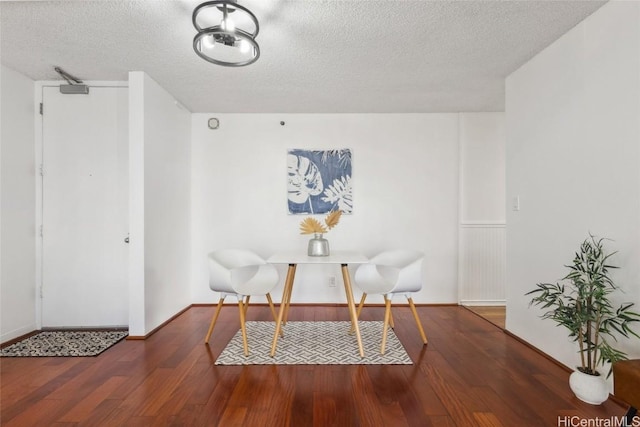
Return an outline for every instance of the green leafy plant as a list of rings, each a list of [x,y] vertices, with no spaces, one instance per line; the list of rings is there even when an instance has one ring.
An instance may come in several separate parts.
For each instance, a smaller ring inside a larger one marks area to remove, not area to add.
[[[566,265],[570,272],[562,279],[563,283],[538,283],[536,288],[525,295],[534,295],[529,306],[536,305],[547,311],[540,317],[555,321],[558,325],[567,328],[571,339],[578,342],[581,364],[578,368],[581,372],[592,375],[600,375],[596,367],[606,362],[612,363],[628,358],[625,353],[615,348],[612,344],[617,341],[616,334],[626,338],[633,336],[640,338],[630,327],[632,323],[640,321],[640,315],[632,310],[634,303],[623,303],[617,308],[613,307],[610,296],[617,288],[609,274],[609,270],[619,268],[609,264],[609,259],[617,252],[607,253],[603,247],[603,238],[598,239],[591,235],[581,243],[571,265]]]

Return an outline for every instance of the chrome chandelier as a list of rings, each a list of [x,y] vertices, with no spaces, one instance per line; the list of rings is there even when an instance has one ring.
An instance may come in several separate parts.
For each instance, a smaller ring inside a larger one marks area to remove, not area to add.
[[[259,25],[257,19],[253,13],[233,0],[215,0],[203,3],[195,8],[192,17],[193,25],[198,31],[193,41],[193,48],[197,55],[209,62],[223,66],[238,67],[248,65],[256,61],[260,55],[260,49],[255,39],[259,30]]]

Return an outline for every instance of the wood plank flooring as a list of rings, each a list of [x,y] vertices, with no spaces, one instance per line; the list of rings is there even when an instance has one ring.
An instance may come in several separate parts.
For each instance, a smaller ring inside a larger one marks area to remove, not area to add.
[[[505,328],[506,318],[506,306],[464,306],[468,309],[482,317],[490,322],[503,329]]]
[[[214,307],[192,307],[146,340],[123,341],[97,357],[79,358],[2,358],[0,371],[1,405],[0,423],[3,427],[50,426],[456,426],[560,426],[559,418],[601,419],[624,415],[626,409],[611,400],[597,407],[578,401],[568,388],[568,372],[465,308],[453,306],[423,306],[417,308],[429,341],[424,347],[408,307],[394,307],[395,332],[414,361],[414,365],[250,366],[215,366],[214,361],[239,326],[236,306],[224,307],[208,347],[203,342]],[[347,308],[340,306],[291,306],[289,320],[348,320]],[[249,308],[248,320],[270,320],[270,311],[265,305]],[[362,320],[381,320],[383,307],[366,307],[362,315]]]

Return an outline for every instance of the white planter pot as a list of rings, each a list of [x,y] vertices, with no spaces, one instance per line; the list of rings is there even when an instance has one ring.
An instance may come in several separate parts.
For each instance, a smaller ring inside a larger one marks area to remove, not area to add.
[[[579,399],[589,404],[598,405],[607,400],[609,396],[609,388],[606,382],[602,376],[594,376],[583,373],[576,369],[570,376],[569,381],[570,388]]]

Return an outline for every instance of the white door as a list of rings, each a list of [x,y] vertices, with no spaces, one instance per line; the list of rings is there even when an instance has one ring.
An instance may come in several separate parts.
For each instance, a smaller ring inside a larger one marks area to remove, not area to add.
[[[58,87],[43,87],[43,145],[42,222],[42,327],[95,327],[128,325],[128,249],[125,241],[128,231],[128,89],[120,87],[90,87],[89,95],[73,94],[61,94]]]

